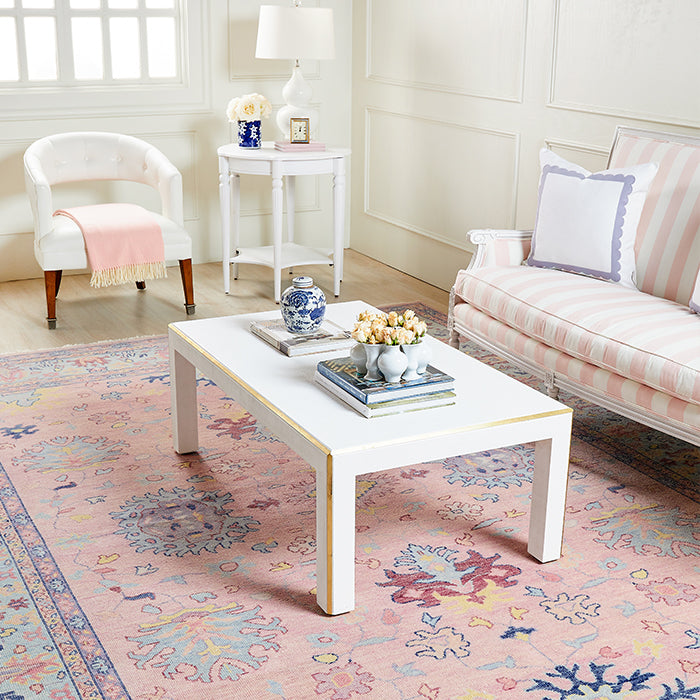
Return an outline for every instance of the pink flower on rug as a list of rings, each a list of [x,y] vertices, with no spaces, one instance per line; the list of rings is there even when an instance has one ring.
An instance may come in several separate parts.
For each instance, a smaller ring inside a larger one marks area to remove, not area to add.
[[[333,669],[326,673],[321,672],[312,674],[312,678],[318,682],[316,693],[320,695],[331,692],[330,700],[347,700],[353,693],[364,695],[372,691],[372,687],[368,684],[375,680],[371,674],[362,670],[358,663],[350,662],[341,668]]]
[[[440,604],[440,597],[464,596],[475,603],[480,601],[480,592],[485,589],[489,580],[498,586],[504,588],[516,585],[517,581],[513,577],[522,573],[519,568],[509,564],[496,564],[501,555],[496,554],[490,557],[485,557],[474,550],[468,550],[468,559],[456,561],[456,551],[445,547],[435,547],[409,544],[408,549],[403,551],[401,557],[396,558],[395,565],[409,568],[410,573],[400,573],[385,569],[384,574],[391,580],[375,584],[381,587],[395,586],[399,589],[392,594],[392,600],[397,603],[419,602],[419,607],[432,607]]]
[[[646,583],[640,582],[634,584],[637,589],[645,594],[645,596],[654,602],[663,602],[670,606],[678,606],[683,602],[693,602],[700,597],[696,592],[696,588],[691,584],[687,584],[676,581],[673,577],[667,577],[660,581],[650,581]]]
[[[217,437],[221,437],[227,435],[236,440],[240,440],[246,433],[254,432],[256,429],[256,421],[250,414],[246,414],[236,421],[229,418],[224,417],[216,419],[212,424],[207,425],[208,429],[217,431]]]

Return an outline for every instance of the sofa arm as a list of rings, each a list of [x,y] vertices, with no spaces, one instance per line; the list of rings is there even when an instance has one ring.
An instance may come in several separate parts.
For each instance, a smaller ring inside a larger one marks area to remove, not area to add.
[[[469,239],[477,248],[467,268],[469,270],[487,266],[519,266],[529,255],[532,231],[508,230],[488,230],[473,230],[468,233]]]

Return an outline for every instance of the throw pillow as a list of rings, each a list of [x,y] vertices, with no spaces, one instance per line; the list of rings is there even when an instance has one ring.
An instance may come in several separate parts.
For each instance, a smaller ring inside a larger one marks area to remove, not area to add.
[[[689,304],[690,309],[694,312],[700,314],[700,269],[698,273],[693,291]]]
[[[592,173],[579,166],[569,162],[544,147],[540,153],[541,174],[537,215],[530,253],[526,263],[533,266],[552,268],[595,277],[631,287],[635,287],[635,259],[634,246],[637,228],[648,189],[658,169],[658,164],[650,163]]]

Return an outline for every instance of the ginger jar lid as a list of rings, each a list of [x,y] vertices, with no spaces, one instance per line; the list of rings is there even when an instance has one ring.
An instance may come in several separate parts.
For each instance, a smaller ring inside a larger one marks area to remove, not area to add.
[[[308,276],[300,276],[293,278],[292,283],[294,288],[309,288],[313,286],[313,279]]]

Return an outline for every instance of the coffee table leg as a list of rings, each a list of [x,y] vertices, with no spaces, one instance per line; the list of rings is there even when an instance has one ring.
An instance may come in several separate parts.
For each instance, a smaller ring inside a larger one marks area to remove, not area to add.
[[[553,561],[561,556],[569,460],[572,414],[566,413],[553,418],[557,423],[555,433],[551,439],[536,441],[535,446],[535,465],[533,478],[528,546],[528,552],[541,562]]]
[[[172,411],[173,438],[175,451],[179,454],[198,451],[198,410],[196,386],[196,369],[190,362],[174,349],[171,344],[170,352],[171,407]]]
[[[328,615],[335,615],[351,611],[354,607],[355,521],[355,477],[351,469],[343,468],[328,454],[325,468],[317,468],[316,475],[317,592],[317,600],[319,605]]]

